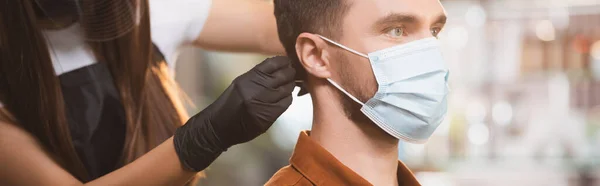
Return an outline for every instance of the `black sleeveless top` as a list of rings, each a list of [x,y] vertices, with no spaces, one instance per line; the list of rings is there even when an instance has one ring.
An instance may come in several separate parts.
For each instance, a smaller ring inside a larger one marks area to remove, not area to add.
[[[123,166],[119,160],[121,159],[125,140],[126,125],[125,112],[121,102],[119,92],[115,85],[111,74],[106,63],[97,63],[60,75],[59,77],[66,107],[67,118],[73,143],[78,155],[88,172],[88,178],[92,180],[107,174]],[[155,55],[153,60],[164,62],[164,57],[155,45],[154,50]]]

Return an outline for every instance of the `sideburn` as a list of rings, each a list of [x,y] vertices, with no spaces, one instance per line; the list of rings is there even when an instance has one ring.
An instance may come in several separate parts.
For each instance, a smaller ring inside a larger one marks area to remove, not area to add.
[[[365,103],[374,95],[369,95],[367,85],[361,85],[360,81],[357,81],[357,77],[351,74],[353,70],[349,61],[348,57],[343,54],[338,53],[336,56],[337,59],[343,63],[343,65],[340,65],[339,72],[341,79],[339,83],[343,88],[362,102]],[[357,103],[351,98],[342,92],[337,90],[337,94],[344,110],[346,117],[356,123],[371,123],[371,120],[367,117],[360,111],[362,107],[361,105]]]

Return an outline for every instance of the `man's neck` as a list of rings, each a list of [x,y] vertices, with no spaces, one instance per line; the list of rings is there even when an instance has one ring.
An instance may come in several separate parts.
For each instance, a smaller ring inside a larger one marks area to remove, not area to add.
[[[326,101],[320,101],[318,97],[313,96],[314,110],[314,114],[313,126],[310,137],[327,150],[342,163],[374,185],[382,185],[393,186],[398,185],[397,174],[398,140],[389,135],[372,123],[356,123],[346,117],[341,106],[329,99]]]

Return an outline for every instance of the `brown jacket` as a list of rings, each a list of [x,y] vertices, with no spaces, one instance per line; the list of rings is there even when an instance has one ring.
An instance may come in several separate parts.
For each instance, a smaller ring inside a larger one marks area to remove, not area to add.
[[[290,165],[279,170],[265,185],[268,186],[339,186],[352,186],[373,185],[340,162],[331,154],[317,143],[310,138],[308,132],[304,131],[300,135],[293,154],[290,160]],[[413,174],[403,163],[399,161],[397,175],[400,186],[421,186]]]

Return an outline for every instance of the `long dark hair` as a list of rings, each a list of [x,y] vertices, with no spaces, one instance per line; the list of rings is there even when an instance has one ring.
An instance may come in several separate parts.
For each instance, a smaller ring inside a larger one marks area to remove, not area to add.
[[[4,104],[4,119],[22,128],[35,137],[56,162],[81,181],[89,181],[84,167],[73,146],[66,118],[64,102],[59,80],[55,74],[47,45],[35,13],[33,0],[0,0],[0,102]],[[178,93],[164,62],[153,61],[153,50],[150,32],[149,9],[147,0],[139,0],[142,16],[139,24],[125,34],[112,40],[88,42],[93,50],[98,61],[106,62],[112,74],[126,112],[126,138],[123,153],[123,165],[131,162],[173,135],[175,129],[183,123],[187,116],[178,97]],[[124,28],[115,13],[104,15],[105,22],[114,24],[114,28]],[[85,29],[85,21],[81,21],[86,34],[93,35],[94,29]],[[94,7],[87,8],[93,11]]]

